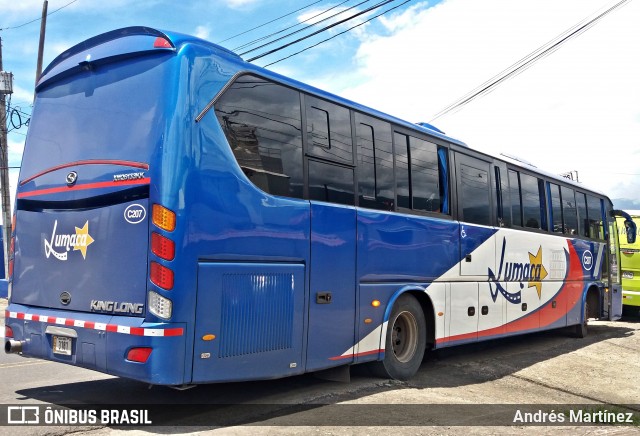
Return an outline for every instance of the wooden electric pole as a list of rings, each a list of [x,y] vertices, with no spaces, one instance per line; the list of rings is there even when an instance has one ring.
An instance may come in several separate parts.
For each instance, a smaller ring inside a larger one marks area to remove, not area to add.
[[[36,72],[35,83],[36,87],[42,71],[43,55],[45,38],[46,26],[46,21],[48,5],[48,1],[46,0],[43,3],[41,23],[39,43],[37,63]],[[35,100],[35,94],[34,97]]]
[[[6,96],[12,93],[12,75],[3,71],[2,58],[2,40],[0,37],[0,79],[2,86],[0,86],[0,179],[1,201],[3,224],[4,267],[5,277],[8,279],[9,246],[11,237],[11,212],[10,191],[8,171],[8,152],[7,129]]]

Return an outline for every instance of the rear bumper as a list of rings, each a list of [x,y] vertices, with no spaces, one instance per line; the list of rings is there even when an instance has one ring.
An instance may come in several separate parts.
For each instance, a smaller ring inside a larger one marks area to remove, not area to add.
[[[182,323],[147,323],[141,318],[64,311],[30,307],[17,304],[10,304],[5,311],[5,324],[13,330],[13,338],[6,338],[20,343],[20,348],[23,355],[79,366],[110,374],[153,384],[172,385],[181,385],[186,383],[184,370],[186,335],[186,325]],[[53,353],[53,335],[61,330],[71,333],[72,341],[71,355]],[[153,350],[145,363],[134,362],[127,359],[127,354],[133,347],[149,347]]]
[[[622,301],[623,305],[628,306],[639,306],[640,308],[640,291],[635,291],[623,290],[623,299]]]

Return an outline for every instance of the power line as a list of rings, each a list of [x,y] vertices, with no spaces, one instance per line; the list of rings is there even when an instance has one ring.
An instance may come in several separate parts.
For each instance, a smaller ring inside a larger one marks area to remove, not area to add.
[[[395,9],[396,9],[413,0],[407,0],[402,3],[387,10],[365,21],[354,26],[331,37],[312,45],[305,48],[304,49],[292,54],[265,65],[265,68],[272,65],[292,57],[303,52],[315,47],[321,44],[339,36],[350,31],[355,28],[365,24]]]
[[[314,19],[352,0],[346,0],[316,14],[312,16],[307,19],[268,35],[261,37],[237,47],[232,50],[235,51],[240,50],[255,44],[256,43],[264,40],[298,26]]]
[[[247,60],[249,62],[256,60],[263,57],[281,50],[325,31],[332,28],[351,20],[359,16],[381,7],[394,1],[395,0],[386,0],[379,3],[353,15],[349,17],[332,24],[324,27],[310,34],[286,44],[253,57]]]
[[[27,22],[20,25],[9,27],[4,28],[0,28],[0,31],[17,29],[41,20],[43,18],[41,17],[40,17]],[[58,11],[67,7],[79,0],[72,0],[72,1],[61,7],[55,10],[54,10],[46,15],[47,16],[51,15]]]
[[[324,0],[317,0],[298,9],[288,13],[269,21],[247,30],[227,38],[217,43],[218,44],[228,41],[237,37],[245,34],[257,29],[265,26],[297,12],[307,8],[315,4],[322,2]]]
[[[324,18],[295,31],[289,33],[274,40],[253,48],[247,51],[238,54],[241,56],[245,55],[251,52],[258,50],[274,43],[287,38],[293,35],[304,31],[319,24],[353,9],[363,4],[367,3],[372,0],[365,0],[344,10]],[[334,8],[328,9],[330,10]]]
[[[495,88],[509,79],[514,77],[531,67],[534,63],[556,51],[564,43],[580,35],[592,27],[600,20],[618,8],[626,4],[629,0],[622,0],[617,3],[598,15],[591,19],[586,18],[527,55],[482,84],[466,94],[462,97],[435,114],[429,123],[452,111],[457,110],[477,98],[492,92]]]

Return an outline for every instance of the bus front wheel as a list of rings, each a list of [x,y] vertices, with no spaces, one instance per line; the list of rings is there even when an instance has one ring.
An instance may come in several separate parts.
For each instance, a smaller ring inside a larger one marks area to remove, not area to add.
[[[418,370],[422,362],[426,346],[426,326],[425,317],[421,306],[414,296],[407,294],[402,294],[394,305],[388,321],[385,344],[385,356],[382,361],[374,362],[373,370],[376,375],[385,378],[391,378],[399,380],[406,380],[412,377]]]

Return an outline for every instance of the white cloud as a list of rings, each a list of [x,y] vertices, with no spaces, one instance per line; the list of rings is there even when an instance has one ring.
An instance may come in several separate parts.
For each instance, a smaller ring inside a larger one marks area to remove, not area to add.
[[[200,25],[196,27],[194,35],[195,36],[202,39],[207,40],[208,40],[210,36],[211,30],[209,27]]]
[[[241,8],[254,5],[260,2],[262,0],[224,0],[225,5],[230,8],[235,9]]]
[[[640,63],[636,54],[640,41],[640,3],[630,2],[520,75],[506,82],[490,94],[467,105],[463,109],[434,121],[437,126],[477,148],[492,152],[507,151],[531,161],[552,172],[578,170],[582,181],[603,190],[613,198],[632,196],[640,200],[640,178],[623,175],[640,173],[629,154],[640,149],[640,110],[636,104],[640,99]],[[612,3],[604,0],[542,0],[532,3],[497,0],[448,0],[432,8],[417,5],[385,20],[384,24],[391,32],[389,36],[372,35],[360,45],[357,57],[359,84],[335,91],[352,99],[412,121],[428,121],[441,109],[586,17]]]

